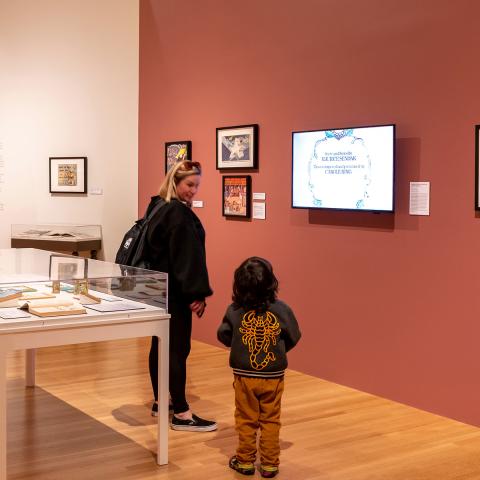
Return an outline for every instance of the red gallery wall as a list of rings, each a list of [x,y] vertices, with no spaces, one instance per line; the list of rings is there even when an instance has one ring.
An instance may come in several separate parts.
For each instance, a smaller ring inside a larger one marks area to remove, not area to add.
[[[339,0],[244,0],[240,3],[221,0],[140,0],[140,42],[139,207],[141,214],[164,176],[164,142],[190,139],[193,143],[193,158],[204,164],[203,182],[198,196],[205,208],[196,210],[207,231],[207,256],[214,292],[204,318],[195,321],[194,338],[217,345],[216,328],[229,301],[233,269],[247,256],[260,255],[271,259],[280,281],[280,296],[294,308],[305,336],[289,358],[291,368],[480,426],[480,253],[480,220],[474,212],[474,125],[480,122],[480,64],[478,59],[480,3],[475,0]],[[291,209],[291,131],[387,123],[397,124],[396,210],[395,215],[298,210]],[[229,221],[221,215],[221,173],[215,169],[215,128],[219,127],[259,123],[259,170],[252,173],[253,191],[267,193],[267,220]],[[431,215],[425,218],[408,215],[409,181],[431,181]]]

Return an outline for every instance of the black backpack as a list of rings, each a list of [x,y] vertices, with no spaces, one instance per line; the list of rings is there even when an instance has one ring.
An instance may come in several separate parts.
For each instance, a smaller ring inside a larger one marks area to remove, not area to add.
[[[143,218],[137,220],[133,226],[127,231],[117,252],[115,259],[115,263],[122,265],[149,269],[149,261],[145,258],[146,250],[146,235],[149,222],[166,202],[160,198],[147,216],[148,209]]]

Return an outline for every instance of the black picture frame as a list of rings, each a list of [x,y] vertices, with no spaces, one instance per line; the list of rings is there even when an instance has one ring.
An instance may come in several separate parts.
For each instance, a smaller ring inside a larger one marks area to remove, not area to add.
[[[188,140],[183,140],[181,141],[174,141],[165,143],[165,173],[167,173],[172,166],[177,162],[184,160],[192,160],[192,141]]]
[[[49,193],[76,194],[83,194],[87,193],[87,157],[49,157]]]
[[[249,125],[244,125],[216,128],[216,170],[231,169],[240,170],[251,169],[258,169],[258,146],[259,128],[258,124],[253,124]]]
[[[250,175],[226,175],[222,177],[222,215],[226,217],[245,218],[251,218],[251,202],[252,192]]]
[[[479,164],[480,160],[479,155],[480,157],[480,125],[475,125],[475,210],[480,212],[480,166]]]

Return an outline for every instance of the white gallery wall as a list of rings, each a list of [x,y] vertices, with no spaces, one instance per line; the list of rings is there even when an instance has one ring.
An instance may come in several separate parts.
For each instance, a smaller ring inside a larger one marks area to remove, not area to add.
[[[101,224],[103,232],[105,258],[111,261],[125,231],[137,217],[138,191],[138,105],[139,9],[138,0],[0,0],[0,248],[9,248],[11,223],[48,223]],[[88,194],[49,194],[49,156],[88,156]]]

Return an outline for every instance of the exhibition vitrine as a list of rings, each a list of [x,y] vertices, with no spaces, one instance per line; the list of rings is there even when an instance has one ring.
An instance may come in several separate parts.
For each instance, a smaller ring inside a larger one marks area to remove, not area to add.
[[[74,256],[64,255],[36,249],[0,249],[0,480],[6,480],[7,418],[6,385],[7,356],[11,350],[26,349],[26,386],[35,386],[35,348],[150,336],[159,336],[159,413],[157,451],[157,464],[165,464],[168,460],[168,335],[169,329],[167,274]]]
[[[100,225],[38,224],[13,224],[11,227],[11,248],[36,248],[54,251],[69,252],[75,255],[82,251],[90,251],[91,258],[97,259],[97,252],[102,248],[102,230]]]

